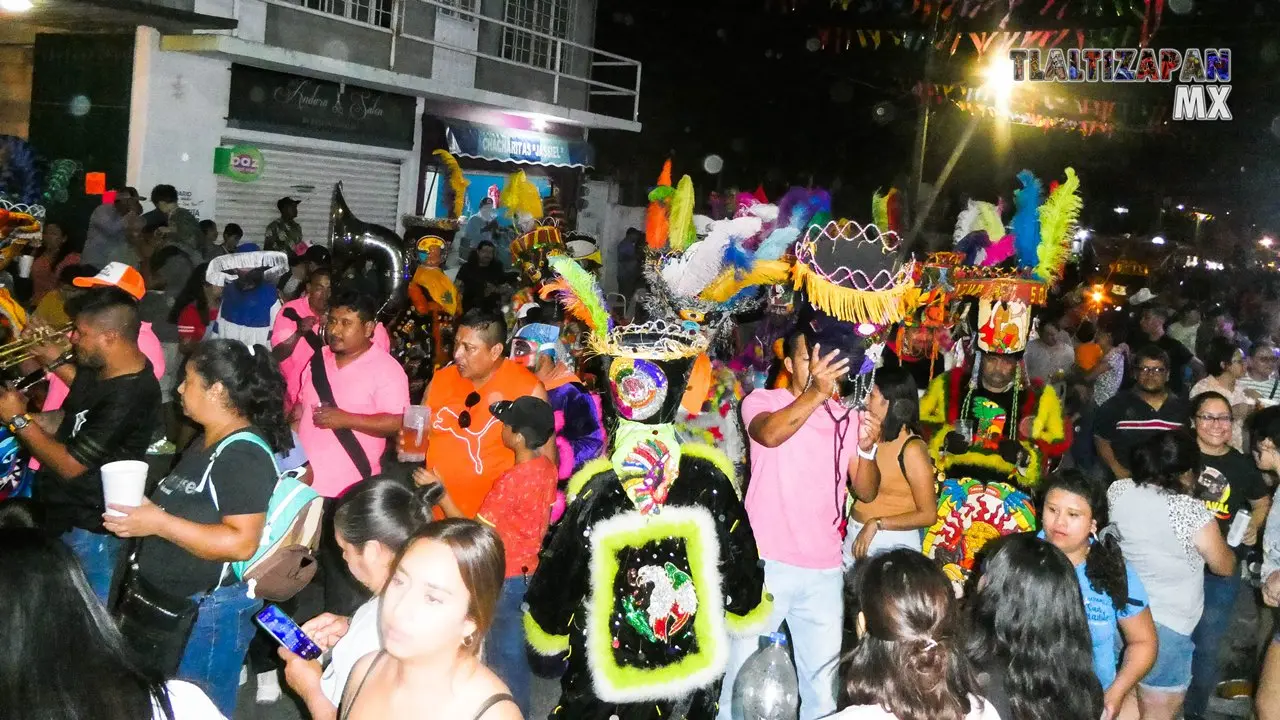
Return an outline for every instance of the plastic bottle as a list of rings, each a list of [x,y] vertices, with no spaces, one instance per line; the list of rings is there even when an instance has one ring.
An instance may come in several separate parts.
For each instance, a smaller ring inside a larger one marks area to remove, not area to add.
[[[734,720],[797,720],[799,705],[798,684],[796,670],[790,658],[785,633],[777,632],[761,637],[760,646],[744,663],[733,686],[731,715]]]
[[[1237,547],[1242,543],[1251,520],[1251,514],[1248,510],[1242,509],[1236,513],[1230,526],[1227,538],[1228,545],[1233,548]]]

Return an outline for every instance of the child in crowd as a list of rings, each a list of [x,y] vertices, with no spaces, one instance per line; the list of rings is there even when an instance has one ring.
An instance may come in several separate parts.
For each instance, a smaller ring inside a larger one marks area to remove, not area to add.
[[[526,395],[513,401],[499,401],[490,406],[491,415],[503,423],[502,438],[505,446],[515,454],[515,465],[497,480],[481,505],[476,519],[496,529],[505,549],[506,574],[493,625],[486,639],[486,658],[489,665],[508,686],[522,712],[529,714],[532,677],[525,649],[525,638],[521,609],[529,578],[537,568],[539,550],[548,527],[557,484],[557,467],[540,452],[544,445],[553,439],[555,423],[554,413],[547,401]],[[420,467],[413,477],[418,485],[441,481],[432,471]],[[463,517],[447,492],[439,504],[448,517]]]

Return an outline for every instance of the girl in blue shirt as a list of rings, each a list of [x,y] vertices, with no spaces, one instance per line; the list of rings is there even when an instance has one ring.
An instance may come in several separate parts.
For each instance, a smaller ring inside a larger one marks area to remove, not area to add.
[[[1116,718],[1127,698],[1154,664],[1157,652],[1157,635],[1144,588],[1135,571],[1126,567],[1118,542],[1114,537],[1097,538],[1099,527],[1106,527],[1108,506],[1103,485],[1075,471],[1063,471],[1050,478],[1044,495],[1041,536],[1066,554],[1076,569],[1091,634],[1095,670],[1105,691],[1106,718]],[[1116,641],[1117,628],[1123,640],[1123,654],[1117,670]]]

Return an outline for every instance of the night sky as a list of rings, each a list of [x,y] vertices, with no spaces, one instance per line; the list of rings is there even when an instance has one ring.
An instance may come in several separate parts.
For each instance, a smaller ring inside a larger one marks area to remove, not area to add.
[[[763,185],[773,198],[792,183],[834,187],[836,211],[863,218],[876,187],[907,186],[920,105],[911,88],[924,77],[927,49],[811,50],[825,29],[829,41],[835,28],[928,29],[927,19],[910,13],[912,0],[851,0],[849,10],[827,0],[788,0],[796,9],[785,13],[777,0],[601,0],[597,18],[596,45],[644,62],[640,134],[595,132],[602,170],[622,180],[626,204],[641,204],[665,157],[674,157],[676,175],[689,173],[700,190]],[[1004,151],[993,142],[994,120],[984,120],[943,192],[944,200],[957,204],[970,194],[986,200],[1010,194],[1018,170],[1029,167],[1048,183],[1069,163],[1081,174],[1087,210],[1083,223],[1102,232],[1186,231],[1171,210],[1161,219],[1163,199],[1204,209],[1244,234],[1280,227],[1277,157],[1280,101],[1280,43],[1273,39],[1280,27],[1280,4],[1240,0],[1195,0],[1193,12],[1180,16],[1167,6],[1152,47],[1229,47],[1233,50],[1231,123],[1170,122],[1157,133],[1119,130],[1107,136],[1013,125]],[[1047,20],[1039,12],[1046,0],[1025,0],[1010,19],[1009,30],[1077,26],[1096,38],[1102,27],[1130,26],[1135,44],[1140,20],[1128,14],[1116,18],[1112,0],[1071,0],[1062,22],[1052,17],[1065,1],[1058,0]],[[970,120],[969,114],[943,103],[932,112],[924,177],[929,183],[938,175]],[[1072,95],[1171,108],[1173,85],[1064,85]],[[966,41],[955,54],[937,50],[931,76],[937,82],[976,79],[981,62]],[[712,152],[724,158],[725,170],[716,177],[701,172],[702,158]],[[974,18],[963,29],[991,28],[1008,5],[1001,0],[997,14]],[[1111,211],[1117,204],[1132,209],[1122,217]]]

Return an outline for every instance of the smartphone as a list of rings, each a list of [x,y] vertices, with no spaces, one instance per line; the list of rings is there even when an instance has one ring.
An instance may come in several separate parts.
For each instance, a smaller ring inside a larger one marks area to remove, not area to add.
[[[259,625],[264,629],[285,648],[305,659],[310,660],[319,658],[323,653],[320,647],[304,633],[294,620],[275,605],[267,605],[264,609],[257,613],[255,618]]]

